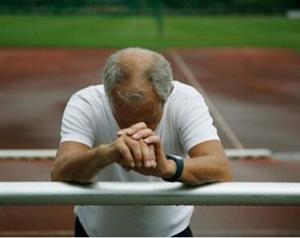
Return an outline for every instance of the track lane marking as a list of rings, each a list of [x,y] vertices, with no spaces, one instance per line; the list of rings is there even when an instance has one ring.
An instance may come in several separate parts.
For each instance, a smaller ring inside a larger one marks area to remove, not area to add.
[[[179,54],[174,50],[170,51],[169,50],[169,54],[183,74],[189,83],[195,87],[202,95],[204,97],[213,116],[220,125],[224,132],[227,137],[235,148],[241,149],[245,148],[241,141],[239,140],[222,115],[210,98],[204,90],[190,69]]]

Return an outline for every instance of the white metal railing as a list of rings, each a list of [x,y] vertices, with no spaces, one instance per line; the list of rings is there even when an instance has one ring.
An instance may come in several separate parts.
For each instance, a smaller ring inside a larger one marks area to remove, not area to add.
[[[101,182],[85,185],[81,185],[58,182],[0,182],[0,205],[283,205],[300,205],[300,183],[274,183],[266,182],[262,183],[236,182],[216,183],[199,186],[188,186],[181,183],[155,182],[156,183],[138,182]]]
[[[52,159],[55,157],[56,151],[55,149],[34,149],[30,150],[26,149],[15,149],[7,150],[4,149],[0,150],[0,159]],[[226,149],[225,151],[227,156],[231,159],[240,158],[245,158],[249,157],[254,158],[269,157],[273,156],[271,150],[267,149]]]
[[[268,149],[258,148],[260,149],[226,149],[225,151],[228,158],[232,160],[236,159],[255,158],[271,158],[277,160],[293,160],[300,161],[300,151],[284,152],[273,152]],[[21,159],[30,160],[38,159],[39,160],[53,160],[55,157],[56,149],[0,149],[0,160],[3,159],[17,160]]]

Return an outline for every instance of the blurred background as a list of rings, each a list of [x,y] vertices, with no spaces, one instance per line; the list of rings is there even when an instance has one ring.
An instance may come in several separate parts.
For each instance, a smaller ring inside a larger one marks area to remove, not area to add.
[[[0,181],[49,181],[52,159],[21,158],[7,159],[1,151],[9,149],[56,149],[58,145],[62,113],[68,100],[73,93],[87,86],[101,83],[102,68],[107,57],[117,49],[134,46],[150,48],[163,54],[171,62],[175,79],[190,84],[204,94],[226,150],[237,151],[253,149],[247,156],[230,156],[231,164],[234,174],[234,181],[275,182],[300,182],[300,0],[191,0],[187,1],[163,0],[0,0],[0,156]],[[192,228],[195,236],[300,236],[300,207],[247,207],[227,206],[206,207],[198,206],[192,221]],[[0,236],[72,236],[74,218],[72,206],[7,206],[0,208]]]

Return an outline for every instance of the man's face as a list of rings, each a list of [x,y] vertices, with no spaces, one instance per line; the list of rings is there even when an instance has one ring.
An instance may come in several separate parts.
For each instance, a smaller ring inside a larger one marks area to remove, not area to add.
[[[127,128],[134,124],[138,122],[145,122],[147,126],[153,130],[155,130],[159,123],[161,119],[163,112],[163,104],[161,100],[154,90],[152,84],[147,80],[133,80],[129,81],[125,80],[112,90],[111,100],[111,104],[113,113],[118,123],[120,128]]]

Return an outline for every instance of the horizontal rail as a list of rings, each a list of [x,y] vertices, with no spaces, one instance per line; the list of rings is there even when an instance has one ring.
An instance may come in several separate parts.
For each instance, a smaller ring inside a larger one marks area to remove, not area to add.
[[[248,157],[255,158],[270,158],[272,155],[272,151],[268,149],[226,149],[225,152],[228,158],[229,157],[230,159],[241,158],[250,158]]]
[[[262,183],[240,182],[216,183],[199,186],[188,186],[181,183],[177,183],[157,182],[153,183],[141,182],[100,182],[87,185],[82,185],[58,182],[0,182],[0,205],[274,205],[279,205],[283,206],[288,205],[300,205],[300,183],[274,183],[266,182]]]
[[[2,149],[1,151],[0,149],[0,159],[52,159],[54,158],[56,154],[56,150],[54,149],[31,149],[33,150],[20,149],[6,150]],[[266,157],[270,157],[272,156],[272,152],[268,149],[226,149],[225,151],[227,156],[231,159],[238,158],[244,158],[253,157],[257,158]]]
[[[56,155],[57,150],[55,149],[4,149],[0,150],[0,158],[5,159],[54,159]]]

